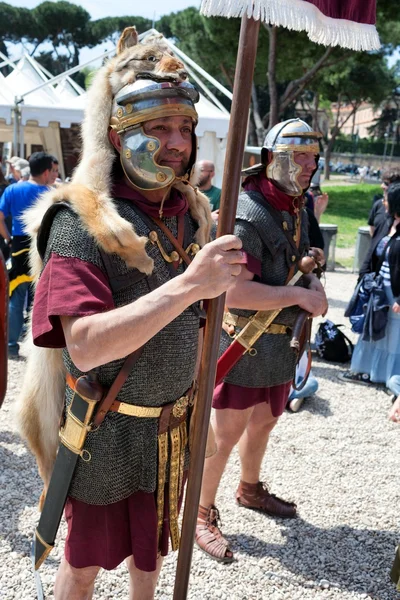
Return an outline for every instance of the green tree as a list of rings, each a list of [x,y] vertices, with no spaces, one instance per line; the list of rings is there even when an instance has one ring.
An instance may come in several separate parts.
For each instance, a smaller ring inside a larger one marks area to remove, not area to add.
[[[104,18],[91,22],[89,25],[90,30],[93,37],[99,43],[106,41],[110,41],[116,44],[124,28],[134,25],[138,32],[143,32],[151,28],[152,23],[150,19],[136,16],[122,16],[120,17],[110,17]]]
[[[48,32],[45,39],[52,44],[55,53],[60,59],[60,49],[66,50],[68,58],[68,66],[72,67],[79,65],[79,52],[84,47],[91,47],[97,44],[98,40],[94,39],[91,33],[89,25],[90,19],[89,13],[81,7],[64,0],[59,0],[58,2],[44,1],[32,10],[33,17],[40,29]]]
[[[313,82],[314,91],[330,102],[335,103],[334,120],[333,125],[325,142],[325,178],[329,180],[329,164],[331,155],[335,142],[343,127],[354,115],[363,102],[368,102],[377,107],[385,100],[390,90],[394,89],[395,83],[393,71],[388,68],[384,53],[370,53],[354,52],[350,58],[339,69],[332,67],[321,73],[319,77]]]

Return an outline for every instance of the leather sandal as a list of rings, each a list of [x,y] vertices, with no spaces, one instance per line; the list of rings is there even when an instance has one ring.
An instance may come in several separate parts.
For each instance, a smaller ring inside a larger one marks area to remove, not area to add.
[[[231,563],[234,559],[232,551],[230,550],[228,541],[224,538],[218,525],[221,525],[221,522],[218,509],[213,504],[206,508],[200,505],[198,515],[195,537],[195,541],[197,546],[210,557],[222,563]]]
[[[253,484],[241,481],[237,490],[236,495],[237,504],[243,507],[259,511],[274,517],[287,518],[293,518],[297,516],[297,507],[295,503],[286,501],[270,493],[264,483],[260,482]]]

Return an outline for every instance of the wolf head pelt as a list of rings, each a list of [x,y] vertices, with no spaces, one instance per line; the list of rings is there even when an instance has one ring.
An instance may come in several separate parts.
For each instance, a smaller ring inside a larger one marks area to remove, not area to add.
[[[25,226],[32,239],[30,256],[31,270],[36,285],[43,267],[36,245],[37,234],[45,212],[53,203],[67,201],[79,216],[82,224],[88,232],[106,252],[118,254],[130,266],[148,274],[152,272],[153,262],[145,251],[147,239],[136,234],[133,227],[119,215],[111,197],[111,173],[115,152],[108,138],[108,128],[114,95],[124,86],[135,81],[138,74],[173,78],[178,82],[186,78],[183,64],[174,57],[162,36],[151,36],[139,44],[135,27],[125,29],[118,43],[116,56],[105,64],[96,75],[87,96],[85,116],[82,129],[83,145],[81,161],[70,183],[59,187],[42,195],[37,202],[24,216]],[[58,445],[59,425],[64,403],[66,373],[62,357],[62,350],[36,347],[30,342],[27,365],[22,392],[15,406],[17,424],[20,434],[35,455],[40,475],[44,483],[44,489],[41,499],[42,504],[49,483]],[[174,186],[186,195],[191,213],[199,225],[195,240],[202,246],[209,240],[212,223],[208,199],[189,184],[179,180]]]

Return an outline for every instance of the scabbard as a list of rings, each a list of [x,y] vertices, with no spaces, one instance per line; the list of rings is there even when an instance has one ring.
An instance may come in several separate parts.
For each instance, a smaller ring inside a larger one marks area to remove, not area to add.
[[[237,341],[235,339],[230,345],[227,349],[218,360],[217,365],[216,378],[215,385],[218,385],[231,370],[239,361],[246,352],[246,348]]]
[[[55,540],[73,476],[78,460],[90,460],[90,453],[83,448],[97,403],[101,400],[104,390],[97,382],[91,380],[87,375],[77,380],[73,398],[66,415],[65,424],[60,433],[60,443],[56,459],[41,515],[34,537],[34,558],[36,571],[40,567],[54,546]]]
[[[396,589],[399,593],[400,591],[400,547],[399,545],[396,549],[396,551],[395,558],[391,569],[390,576],[392,582],[396,584]]]

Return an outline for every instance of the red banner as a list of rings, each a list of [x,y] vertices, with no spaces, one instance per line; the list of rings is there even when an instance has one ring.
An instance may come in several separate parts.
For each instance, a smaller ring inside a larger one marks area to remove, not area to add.
[[[375,27],[376,15],[376,0],[207,0],[203,0],[201,10],[204,15],[209,16],[240,17],[244,15],[275,25],[298,31],[306,31],[311,41],[328,46],[339,46],[356,50],[375,50],[380,48],[379,37]]]

